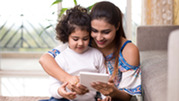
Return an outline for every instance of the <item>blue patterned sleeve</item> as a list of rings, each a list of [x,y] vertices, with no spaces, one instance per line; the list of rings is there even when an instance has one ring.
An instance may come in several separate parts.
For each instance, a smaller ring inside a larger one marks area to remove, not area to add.
[[[141,70],[140,65],[138,66],[133,66],[128,64],[123,57],[121,53],[120,55],[119,60],[119,70],[122,74],[122,76],[119,87],[120,90],[123,90],[127,92],[131,95],[141,95],[142,92],[141,87]]]
[[[50,51],[47,52],[55,58],[59,53],[60,55],[60,51],[57,49],[53,49]]]

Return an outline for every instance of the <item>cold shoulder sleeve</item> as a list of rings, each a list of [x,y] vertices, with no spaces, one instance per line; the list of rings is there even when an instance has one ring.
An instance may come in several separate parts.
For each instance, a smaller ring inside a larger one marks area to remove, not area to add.
[[[130,94],[131,95],[141,95],[141,70],[140,66],[133,66],[128,64],[123,57],[121,53],[120,55],[119,60],[119,70],[121,73],[121,78],[120,85],[119,83],[118,89],[123,90]]]
[[[118,68],[118,72],[114,79],[114,83],[116,87],[120,90],[122,90],[126,92],[131,95],[141,95],[142,91],[141,90],[141,70],[140,65],[138,66],[133,66],[127,63],[127,62],[124,58],[122,54],[123,47],[124,48],[127,44],[128,43],[132,42],[130,41],[126,41],[123,45],[120,51],[119,55],[118,59],[119,58]],[[114,59],[107,61],[107,68],[108,66],[108,72],[112,75],[114,69],[115,59]],[[108,60],[109,57],[109,60],[112,56],[112,53],[105,58]]]
[[[120,56],[119,59],[118,70],[118,74],[115,76],[114,81],[115,86],[120,90],[122,90],[126,92],[131,95],[141,95],[141,70],[140,66],[132,66],[127,63],[123,58],[123,57]],[[112,75],[114,69],[114,65],[115,61],[114,59],[110,61],[107,61],[107,65],[109,74]]]

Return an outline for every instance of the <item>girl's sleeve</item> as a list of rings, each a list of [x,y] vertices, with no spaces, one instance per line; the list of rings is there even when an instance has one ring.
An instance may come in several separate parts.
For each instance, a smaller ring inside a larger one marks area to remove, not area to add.
[[[60,96],[58,92],[58,88],[61,86],[61,82],[50,76],[49,79],[50,82],[49,87],[49,92],[51,96],[58,99],[62,98],[62,96]]]
[[[63,96],[59,95],[58,90],[58,88],[61,86],[62,82],[58,80],[53,77],[50,76],[49,80],[50,82],[49,88],[49,92],[51,95],[52,96],[58,99],[63,98],[61,97]],[[56,57],[55,59],[57,63],[62,69],[65,69],[61,67],[64,67],[65,62],[64,61],[64,60],[60,58],[62,54],[61,54],[57,56]]]

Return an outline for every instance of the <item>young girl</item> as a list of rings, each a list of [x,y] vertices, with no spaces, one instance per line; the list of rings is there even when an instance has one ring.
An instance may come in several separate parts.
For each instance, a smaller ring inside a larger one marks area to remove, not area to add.
[[[92,85],[93,87],[104,95],[112,97],[112,100],[117,99],[116,101],[130,101],[131,97],[141,95],[141,73],[140,66],[139,51],[137,47],[130,41],[126,39],[122,24],[123,24],[122,19],[122,14],[119,8],[117,7],[113,4],[109,2],[105,1],[102,2],[99,2],[94,5],[90,14],[91,18],[91,35],[93,39],[92,42],[93,42],[92,46],[95,47],[102,52],[105,57],[106,64],[108,68],[108,72],[112,77],[109,81],[108,83],[96,82],[95,81]],[[58,79],[63,81],[64,82],[75,82],[77,79],[73,76],[71,76],[60,69],[56,64],[53,58],[47,54],[45,54],[40,58],[40,62],[42,66],[47,73]],[[73,87],[74,91],[75,91],[79,94],[82,94],[83,89],[82,89],[78,87]],[[61,77],[60,73],[64,74],[65,78]],[[47,61],[51,61],[51,63],[47,63]]]
[[[57,63],[61,68],[64,71],[71,75],[75,76],[79,76],[79,72],[91,72],[102,73],[106,73],[106,69],[104,63],[104,58],[101,52],[94,48],[87,46],[89,45],[90,35],[89,36],[90,30],[90,24],[91,22],[90,17],[87,13],[87,10],[79,6],[75,6],[75,7],[68,10],[67,10],[66,14],[62,17],[57,25],[56,29],[57,33],[56,38],[60,40],[64,43],[68,42],[68,47],[57,56],[56,55],[55,59]],[[89,93],[87,89],[83,91],[87,94],[81,95],[76,95],[76,93],[65,88],[68,84],[51,77],[50,84],[50,88],[49,90],[52,97],[49,101],[64,101],[64,98],[69,99],[73,101],[95,101],[95,97],[96,93],[95,91],[90,91]],[[73,84],[77,86],[81,84]],[[86,87],[80,86],[81,87],[85,88]]]

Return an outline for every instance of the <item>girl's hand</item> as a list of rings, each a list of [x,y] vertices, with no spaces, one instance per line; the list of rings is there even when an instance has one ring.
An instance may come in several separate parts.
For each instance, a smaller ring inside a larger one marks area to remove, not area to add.
[[[66,83],[63,83],[58,89],[58,93],[63,97],[69,99],[75,99],[76,97],[76,93],[74,92],[67,92],[66,89],[67,84],[68,85],[67,81]]]
[[[106,96],[110,96],[114,91],[116,88],[114,85],[113,80],[109,80],[108,83],[98,82],[93,82],[91,85],[92,87],[101,93]]]
[[[68,76],[68,82],[67,80],[68,83],[67,88],[72,91],[72,87],[73,89],[72,85],[79,82],[79,80],[78,76],[71,76],[71,74],[69,78]]]
[[[77,76],[71,76],[68,80],[68,84],[67,88],[73,92],[75,92],[80,95],[84,95],[86,93],[90,91],[84,86],[79,84],[79,77]]]
[[[97,101],[112,101],[110,96],[106,96],[106,98],[102,99],[98,98]]]

